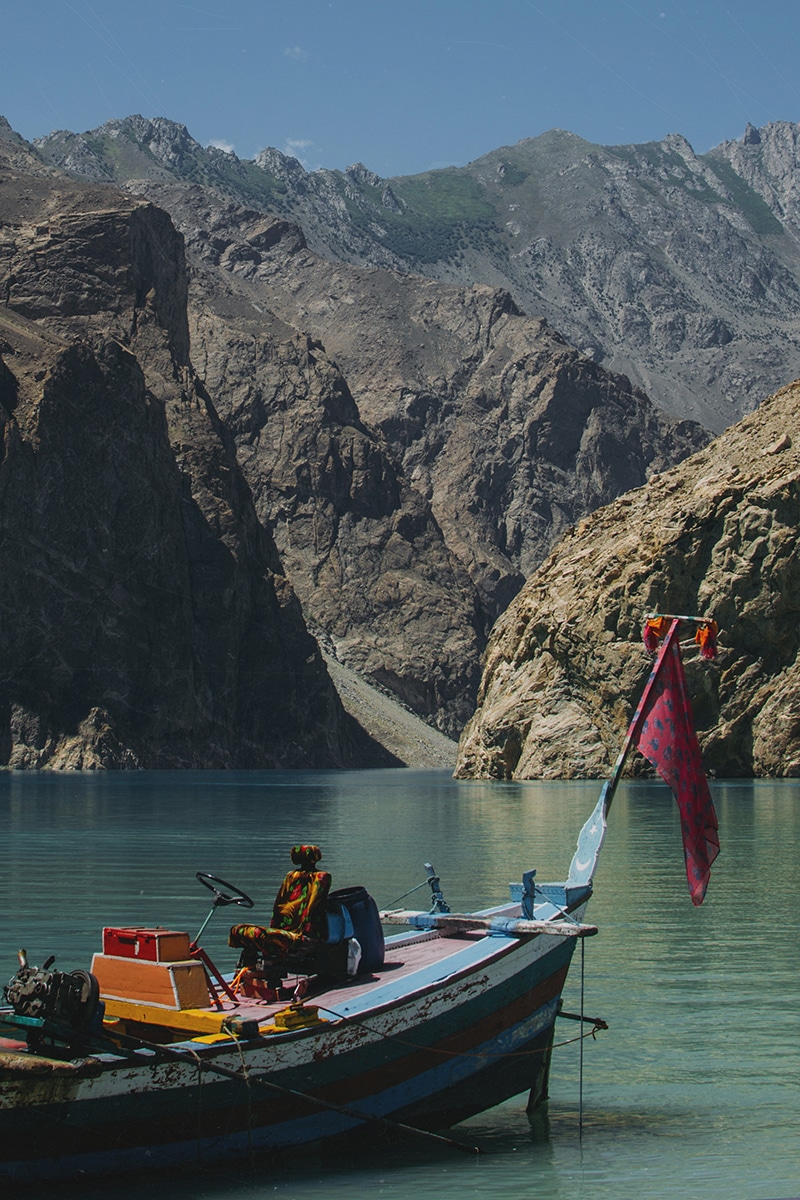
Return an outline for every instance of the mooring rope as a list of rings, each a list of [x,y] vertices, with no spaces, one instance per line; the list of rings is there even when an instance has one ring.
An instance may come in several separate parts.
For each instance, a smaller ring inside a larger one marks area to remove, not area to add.
[[[580,1047],[579,1064],[579,1140],[582,1140],[583,1131],[583,1040],[581,1037]],[[582,1021],[584,1019],[585,967],[585,939],[581,939],[581,972],[580,977],[581,981],[580,994],[580,1015]]]
[[[538,892],[545,902],[549,904],[562,916],[569,922],[575,925],[581,924],[574,916],[565,909],[556,903],[554,899],[546,894],[539,885],[534,884],[534,896]]]
[[[245,1059],[243,1045],[240,1039],[236,1039],[236,1043],[239,1053],[241,1064],[241,1071],[247,1090],[248,1149],[251,1166],[254,1165],[255,1159],[254,1148],[252,1138],[252,1099],[251,1076],[250,1071]]]
[[[427,878],[398,897],[389,904],[383,906],[384,909],[392,909],[402,900],[429,884],[429,880]]]
[[[201,1135],[203,1110],[203,1096],[202,1092],[203,1076],[202,1060],[196,1050],[190,1048],[187,1052],[197,1067],[196,1089],[197,1093],[196,1125],[195,1146],[197,1166],[202,1166],[202,1139]],[[114,1040],[119,1041],[118,1035]]]
[[[318,1108],[340,1114],[360,1124],[374,1124],[449,1147],[468,1154],[481,1154],[480,1147],[469,1145],[430,1130],[409,1125],[394,1118],[372,1113],[366,1113],[350,1105],[340,1105],[323,1099],[316,1095],[276,1083],[261,1073],[245,1072],[244,1079],[242,1074],[215,1062],[204,1059],[192,1048],[183,1046],[179,1048],[164,1044],[156,1043],[115,1032],[109,1039],[137,1049],[145,1049],[165,1059],[198,1065],[200,1078],[204,1072],[224,1078],[262,1087],[274,1093],[304,1101]]]

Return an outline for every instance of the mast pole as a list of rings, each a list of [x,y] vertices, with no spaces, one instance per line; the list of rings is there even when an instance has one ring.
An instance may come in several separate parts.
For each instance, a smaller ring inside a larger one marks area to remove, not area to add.
[[[596,806],[580,832],[576,851],[571,862],[567,883],[571,885],[591,885],[607,827],[607,816],[629,752],[639,731],[645,707],[654,686],[662,662],[677,635],[682,620],[698,620],[670,615],[671,625],[664,639],[627,732],[610,777],[604,784]],[[664,614],[648,614],[648,620],[655,616]]]

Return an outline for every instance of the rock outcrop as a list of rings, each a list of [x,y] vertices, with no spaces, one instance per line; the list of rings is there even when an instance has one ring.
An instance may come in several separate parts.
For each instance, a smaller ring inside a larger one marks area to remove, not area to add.
[[[297,599],[282,572],[274,544],[258,519],[233,446],[189,357],[186,274],[182,240],[165,212],[112,188],[68,182],[0,132],[0,473],[0,763],[20,768],[333,766],[386,761],[342,709],[316,643],[307,631]]]
[[[535,778],[604,776],[612,765],[651,662],[639,634],[646,614],[654,611],[705,615],[718,620],[720,652],[715,662],[689,661],[687,672],[705,764],[718,776],[800,776],[800,545],[800,381],[771,396],[756,412],[694,456],[594,514],[567,534],[496,625],[487,652],[478,708],[461,739],[457,771],[460,777]]]
[[[741,140],[724,142],[709,153],[709,160],[716,165],[727,163],[736,175],[761,199],[783,228],[790,231],[795,242],[800,238],[800,185],[797,180],[800,169],[800,125],[776,120],[757,130],[749,123]]]

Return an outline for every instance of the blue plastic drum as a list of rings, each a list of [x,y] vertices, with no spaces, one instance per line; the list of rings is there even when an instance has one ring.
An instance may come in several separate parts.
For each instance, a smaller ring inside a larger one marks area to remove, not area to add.
[[[359,973],[370,973],[382,967],[384,960],[384,936],[376,903],[363,886],[337,889],[328,896],[328,911],[329,941],[337,941],[353,935],[360,943],[362,952]]]

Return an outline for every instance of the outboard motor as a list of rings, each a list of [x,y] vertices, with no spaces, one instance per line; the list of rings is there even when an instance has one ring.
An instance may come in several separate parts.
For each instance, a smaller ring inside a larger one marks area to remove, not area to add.
[[[86,1031],[98,1015],[103,1019],[98,980],[90,973],[82,970],[66,973],[50,970],[55,956],[49,957],[41,968],[28,965],[26,950],[20,950],[18,955],[20,967],[16,974],[4,988],[4,997],[18,1016],[54,1020],[78,1034]]]

